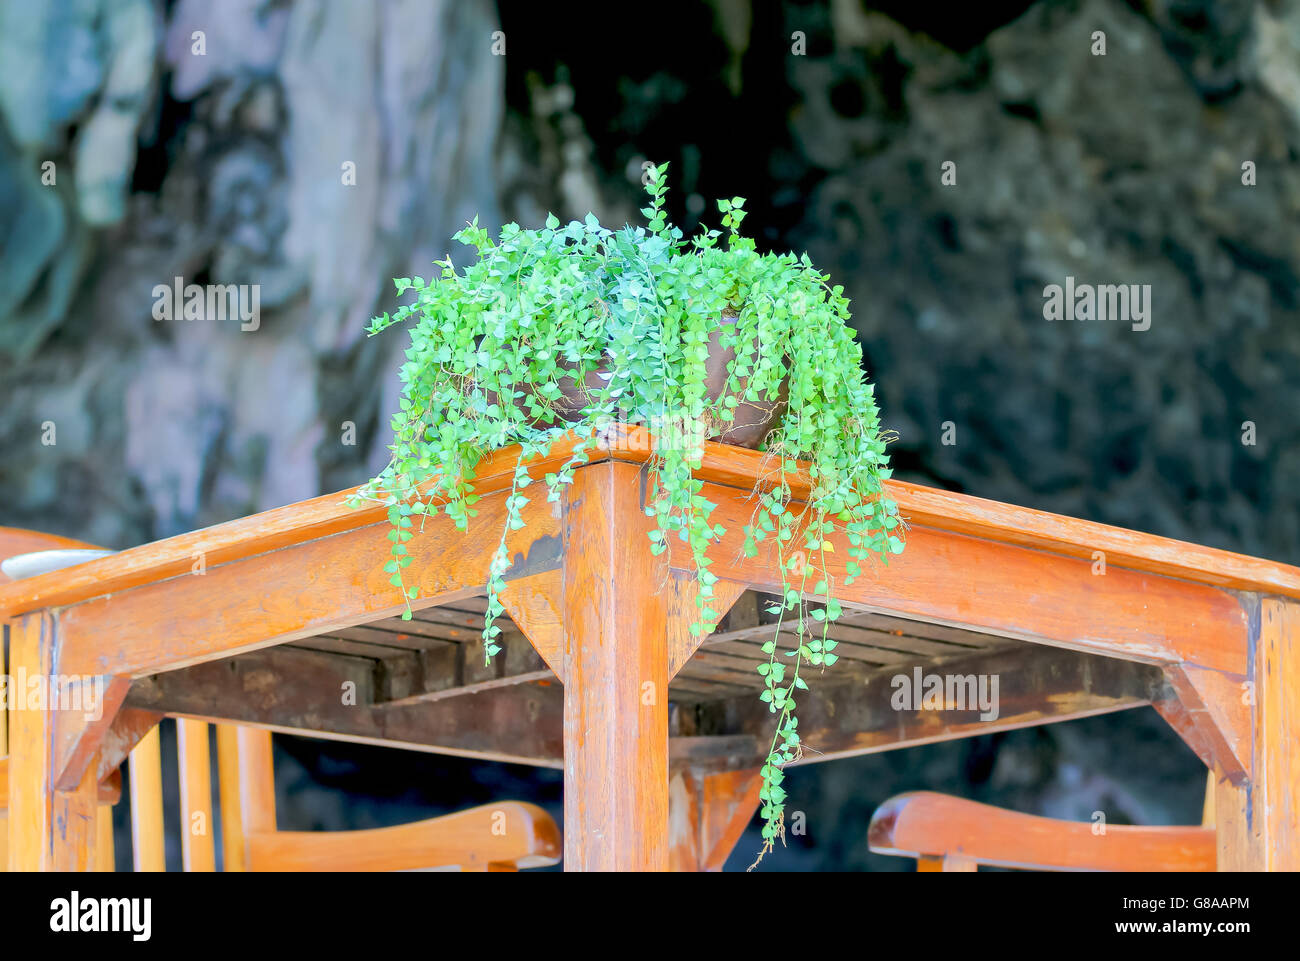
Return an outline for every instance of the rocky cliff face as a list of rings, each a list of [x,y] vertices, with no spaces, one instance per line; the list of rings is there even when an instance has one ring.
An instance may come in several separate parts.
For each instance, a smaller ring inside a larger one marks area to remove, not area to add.
[[[494,158],[501,122],[503,67],[487,43],[497,15],[488,4],[405,2],[354,4],[175,3],[161,20],[153,3],[8,4],[0,30],[8,70],[0,94],[6,128],[0,160],[0,188],[12,194],[0,288],[0,347],[7,355],[2,488],[7,522],[63,531],[112,546],[124,546],[287,503],[356,482],[384,459],[381,408],[391,407],[399,343],[366,343],[361,330],[391,289],[390,277],[426,270],[460,223],[475,213],[498,220]],[[187,284],[258,285],[259,321],[155,319],[155,287]]]
[[[1300,563],[1300,155],[1300,4],[1241,0],[1109,0],[982,4],[955,16],[950,4],[715,0],[631,27],[600,10],[558,18],[547,6],[467,0],[384,0],[374,3],[53,0],[0,5],[0,520],[121,548],[362,482],[384,459],[401,337],[363,338],[364,321],[391,305],[390,277],[428,272],[464,219],[540,221],[546,212],[635,219],[642,162],[671,160],[677,222],[715,221],[713,197],[745,195],[761,245],[805,249],[849,291],[902,476],[1008,501]],[[1134,820],[1184,820],[1200,774],[1154,716],[1096,720],[1092,736],[1116,750],[1087,755],[1058,733],[946,747],[932,757],[973,796],[1045,809],[1068,795],[1076,817],[1109,803]],[[157,286],[184,284],[257,285],[258,321],[156,319]],[[1131,285],[1149,294],[1147,318],[1046,319],[1045,290],[1068,285]],[[884,797],[890,787],[943,786],[896,757],[826,767],[813,793],[834,797]]]
[[[820,62],[791,60],[791,76],[808,106],[794,127],[805,156],[826,171],[795,234],[854,293],[855,313],[887,416],[899,432],[897,465],[972,493],[1293,562],[1300,559],[1300,517],[1292,480],[1300,476],[1300,353],[1295,216],[1300,200],[1300,169],[1296,162],[1300,19],[1295,10],[1256,5],[1165,4],[1141,12],[1104,0],[1078,4],[1039,4],[964,55],[934,46],[878,14],[856,19],[863,41]],[[1149,319],[1045,320],[1044,289],[1071,279],[1080,285],[1138,285],[1150,293]],[[1207,25],[1193,31],[1192,12]]]

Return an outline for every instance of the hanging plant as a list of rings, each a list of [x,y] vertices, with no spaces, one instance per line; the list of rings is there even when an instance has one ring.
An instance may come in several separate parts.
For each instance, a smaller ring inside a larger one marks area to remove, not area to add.
[[[385,569],[410,603],[418,595],[403,578],[415,519],[442,511],[463,531],[475,512],[473,468],[487,451],[520,446],[506,507],[507,519],[490,564],[483,638],[488,660],[497,653],[508,534],[520,527],[531,479],[523,463],[572,430],[580,439],[562,466],[544,478],[548,499],[554,502],[599,441],[601,428],[613,422],[649,425],[657,439],[647,467],[655,481],[647,512],[655,518],[650,550],[660,555],[674,536],[689,545],[698,586],[694,634],[711,633],[720,616],[712,607],[715,581],[705,552],[726,530],[710,520],[714,505],[701,494],[702,441],[711,438],[764,450],[774,468],[754,497],[755,511],[743,533],[746,556],[757,556],[759,542],[773,538],[783,593],[768,610],[778,618],[756,669],[766,684],[760,696],[777,719],[762,774],[763,856],[784,833],[783,766],[801,755],[795,693],[807,690],[807,668],[825,668],[838,659],[827,626],[841,614],[825,562],[833,532],[843,532],[848,544],[845,584],[862,574],[862,563],[902,551],[901,522],[881,483],[888,476],[885,434],[852,330],[847,299],[805,256],[762,254],[738,232],[745,215],[742,198],[719,201],[723,232],[704,228],[689,240],[666,220],[664,167],[648,170],[648,227],[605,228],[592,216],[562,225],[553,215],[537,230],[506,224],[495,241],[474,221],[455,236],[479,255],[461,272],[447,259],[435,279],[396,279],[397,292],[414,294],[414,301],[371,322],[372,335],[400,322],[413,320],[390,464],[358,496],[387,504],[392,552]],[[801,460],[812,488],[801,503],[794,500],[790,481]],[[798,646],[778,651],[780,632],[794,633]]]

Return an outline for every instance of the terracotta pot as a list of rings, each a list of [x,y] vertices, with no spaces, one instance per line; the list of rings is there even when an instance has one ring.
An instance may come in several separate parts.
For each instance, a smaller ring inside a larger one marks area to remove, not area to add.
[[[735,418],[726,428],[710,435],[710,439],[737,446],[757,448],[771,430],[778,425],[788,406],[788,381],[782,384],[777,399],[772,401],[740,402],[734,411]],[[572,423],[580,420],[583,409],[590,403],[592,395],[600,390],[606,382],[601,375],[610,373],[608,367],[602,366],[588,373],[580,385],[572,375],[561,379],[559,384],[562,396],[553,403],[553,409],[560,420]],[[721,399],[726,385],[727,369],[736,356],[734,348],[724,348],[721,343],[722,333],[721,329],[710,336],[708,353],[705,360],[705,391],[711,404],[716,404]],[[721,316],[724,322],[734,323],[737,315],[728,311]],[[515,401],[522,411],[527,409],[526,396]],[[495,402],[495,394],[489,394],[489,402]],[[576,365],[560,364],[571,369]]]
[[[739,403],[733,412],[734,418],[723,430],[711,436],[710,440],[753,449],[758,448],[774,428],[778,426],[788,407],[788,377],[782,382],[776,399],[747,402],[741,399],[743,391],[735,393]],[[716,402],[721,399],[726,384],[727,368],[737,355],[734,349],[720,347],[721,331],[711,335],[706,363],[706,392],[711,401]],[[734,323],[737,315],[726,311],[722,316],[723,321]]]

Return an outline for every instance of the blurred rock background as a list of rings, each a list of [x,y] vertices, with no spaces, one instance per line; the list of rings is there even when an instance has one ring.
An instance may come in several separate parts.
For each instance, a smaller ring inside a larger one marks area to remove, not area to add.
[[[1300,4],[1267,0],[1051,0],[957,5],[920,0],[755,3],[725,0],[629,11],[490,0],[167,0],[0,0],[0,524],[40,528],[119,549],[360,483],[384,462],[402,336],[363,337],[367,318],[392,306],[390,277],[428,272],[463,221],[539,223],[547,211],[617,223],[637,218],[642,163],[671,161],[672,213],[684,228],[716,220],[715,197],[745,195],[761,247],[805,249],[849,291],[901,478],[1300,564]],[[1201,766],[1151,710],[800,769],[790,787],[810,826],[767,866],[898,869],[906,862],[866,855],[865,825],[873,806],[895,791],[927,787],[1057,816],[1166,824],[1199,820]],[[555,774],[346,746],[281,740],[282,820],[287,828],[390,824],[510,793],[559,807]],[[1078,282],[1152,285],[1152,327],[1136,332],[1124,321],[1044,321],[1043,287]],[[261,285],[261,325],[152,319],[153,288],[183,282]]]

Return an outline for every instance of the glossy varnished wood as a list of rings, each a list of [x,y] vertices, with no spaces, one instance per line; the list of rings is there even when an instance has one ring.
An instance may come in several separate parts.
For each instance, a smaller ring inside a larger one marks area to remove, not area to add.
[[[762,778],[757,768],[718,772],[707,772],[688,768],[674,772],[670,785],[671,820],[670,835],[670,866],[676,872],[721,871],[744,831],[758,809]]]
[[[564,631],[565,870],[665,870],[668,866],[668,595],[664,588],[666,569],[645,547],[648,520],[642,509],[642,475],[632,464],[604,464],[578,471],[565,497],[563,594],[560,606]]]
[[[955,858],[972,867],[975,863],[1039,870],[1146,871],[1214,871],[1216,859],[1213,828],[1200,827],[1156,827],[1107,825],[1101,834],[1093,823],[1069,822],[1024,814],[932,792],[913,792],[892,797],[876,810],[867,833],[871,851],[929,859]],[[929,862],[923,869],[953,870]]]
[[[1216,785],[1215,812],[1220,868],[1229,871],[1300,870],[1300,759],[1297,755],[1300,732],[1300,603],[1278,598],[1262,598],[1257,612],[1255,654],[1248,697],[1252,719],[1251,781],[1237,785],[1222,777]]]
[[[190,573],[75,605],[63,613],[67,642],[60,665],[68,673],[140,676],[268,645],[328,633],[331,629],[400,614],[406,605],[383,569],[388,555],[388,525],[383,522],[208,569],[202,575]],[[445,515],[428,519],[421,535],[409,541],[411,585],[419,587],[422,606],[481,592],[494,544],[489,537],[463,535]],[[543,498],[536,498],[522,511],[528,526],[516,534],[522,569],[534,544],[558,545],[557,521]],[[500,530],[505,521],[504,495],[484,496],[477,504],[476,532]],[[117,639],[113,646],[98,643],[106,635]]]
[[[9,869],[13,871],[84,871],[93,869],[96,843],[98,787],[93,756],[82,778],[68,790],[56,790],[54,776],[57,713],[26,702],[19,696],[10,706],[7,820]],[[40,612],[11,620],[9,670],[15,674],[48,678],[54,674],[54,654],[58,645],[58,620],[50,613]]]
[[[903,617],[967,627],[985,632],[1150,663],[1189,663],[1219,671],[1246,672],[1249,617],[1236,597],[1218,587],[1109,566],[1104,574],[1095,574],[1090,561],[918,526],[908,531],[908,549],[887,564],[871,564],[851,586],[843,584],[849,544],[841,534],[830,538],[835,549],[825,556],[837,599]],[[709,550],[715,575],[773,591],[780,586],[771,538],[760,544],[756,558],[743,556],[743,529],[754,509],[744,492],[705,484],[704,495],[718,504],[712,519],[728,530]],[[688,570],[692,563],[685,547],[672,540],[673,567]]]
[[[1056,707],[1021,700],[1023,724],[1151,700],[1222,779],[1220,839],[1252,867],[1295,863],[1295,702],[1293,599],[1300,598],[1300,569],[951,493],[891,482],[887,489],[911,523],[906,553],[844,586],[846,544],[834,539],[834,592],[859,622],[842,626],[841,671],[855,681],[919,658],[936,664],[968,647],[995,656],[1001,638],[1150,664],[1163,671],[1163,690],[1118,692],[1051,687]],[[513,633],[501,660],[489,669],[467,656],[473,645],[467,607],[428,627],[393,623],[402,601],[383,573],[388,531],[380,508],[348,509],[346,491],[16,583],[0,584],[0,616],[46,611],[48,670],[137,680],[128,704],[201,718],[231,717],[290,731],[320,723],[299,687],[293,711],[267,703],[228,708],[230,684],[294,676],[285,657],[235,665],[224,679],[201,672],[222,657],[317,653],[335,660],[308,664],[317,678],[366,677],[368,698],[352,720],[332,716],[330,735],[386,743],[443,742],[433,747],[498,758],[503,737],[527,746],[537,763],[555,762],[558,751],[519,708],[547,673]],[[686,732],[719,744],[755,740],[738,705],[756,686],[750,663],[761,624],[737,622],[688,657],[698,639],[681,635],[684,599],[662,589],[672,578],[646,548],[642,469],[652,446],[643,430],[619,428],[606,434],[592,464],[577,471],[560,509],[537,496],[526,508],[527,527],[511,536],[512,568],[506,607],[564,685],[566,818],[572,818],[570,867],[665,867],[668,684],[693,706],[692,724],[709,720],[708,704],[726,703],[721,729]],[[422,606],[466,602],[481,592],[518,450],[489,455],[479,467],[480,514],[468,537],[435,518],[411,547]],[[772,482],[776,462],[761,453],[709,444],[700,474],[728,532],[709,552],[729,600],[776,587],[771,554],[745,560],[738,541],[753,508],[749,490]],[[85,798],[80,769],[109,763],[118,721],[74,729],[43,716],[34,721],[45,748],[9,788],[50,824],[58,794]],[[852,704],[822,732],[844,752],[879,749],[880,735]],[[33,864],[77,859],[78,841],[61,845],[47,830]],[[910,731],[898,744],[965,734],[959,720]],[[571,436],[532,466],[539,473],[562,463],[575,441]],[[490,704],[492,717],[471,724],[454,702]],[[1251,684],[1260,699],[1245,709],[1231,695]],[[672,567],[688,571],[691,562],[673,540]],[[315,651],[258,650],[294,641]],[[796,496],[807,496],[806,474],[791,479]],[[536,730],[511,734],[523,716]],[[883,614],[919,625],[899,630]],[[189,573],[201,555],[205,573]],[[685,737],[682,755],[698,753]]]
[[[209,744],[209,727],[206,723],[182,718],[176,721],[180,810],[180,820],[183,869],[188,872],[210,872],[215,870],[215,854],[211,794],[211,762]]]
[[[534,868],[558,863],[561,852],[560,832],[553,819],[537,806],[521,802],[500,802],[426,820],[387,828],[336,832],[277,832],[252,834],[248,839],[249,869],[256,871],[396,871],[456,867],[471,870]]]
[[[387,511],[381,504],[352,508],[347,503],[359,489],[353,488],[120,552],[112,556],[67,569],[0,586],[0,617],[47,607],[69,605],[105,594],[190,574],[198,556],[210,568],[382,522]],[[476,493],[488,495],[509,489],[520,449],[512,447],[488,455],[476,468]],[[530,473],[539,477],[563,464],[577,438],[561,438],[546,456],[528,461]]]
[[[160,728],[154,725],[141,739],[131,752],[127,763],[130,788],[130,804],[134,869],[138,872],[165,872],[165,839],[163,814]]]

